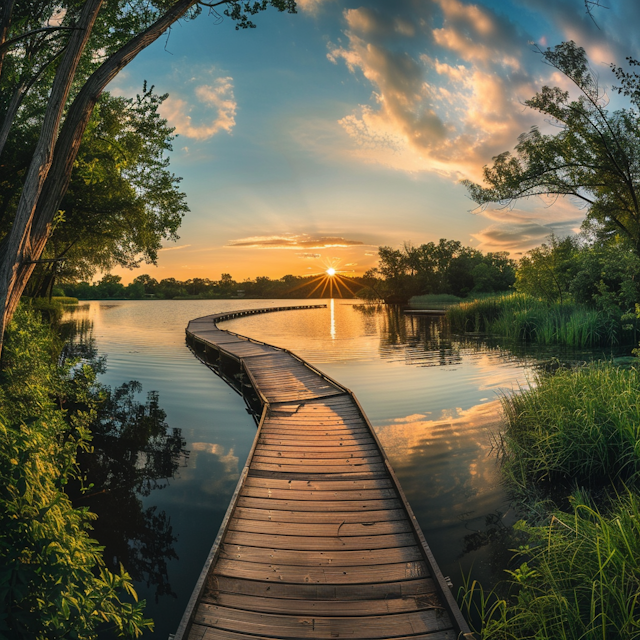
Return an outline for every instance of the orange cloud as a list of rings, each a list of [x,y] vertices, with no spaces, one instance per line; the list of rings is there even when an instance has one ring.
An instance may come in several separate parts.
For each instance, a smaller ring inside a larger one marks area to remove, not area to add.
[[[336,236],[311,236],[307,234],[293,235],[295,234],[286,234],[284,235],[256,236],[230,241],[227,246],[232,247],[262,248],[265,249],[317,249],[351,247],[352,246],[364,245],[364,242],[357,240],[351,240]],[[302,257],[315,257],[319,254],[303,254]]]

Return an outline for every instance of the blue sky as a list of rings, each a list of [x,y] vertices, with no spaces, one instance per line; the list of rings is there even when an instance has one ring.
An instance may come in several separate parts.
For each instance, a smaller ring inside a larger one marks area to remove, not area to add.
[[[419,244],[445,237],[488,251],[506,250],[516,257],[541,242],[552,232],[562,235],[576,231],[585,213],[568,200],[550,204],[535,199],[508,211],[491,209],[476,214],[459,179],[480,179],[482,166],[498,153],[513,148],[519,134],[544,121],[521,104],[543,85],[563,83],[533,50],[572,38],[586,49],[605,86],[613,80],[607,64],[640,54],[636,33],[640,18],[640,4],[635,0],[606,0],[607,8],[594,8],[597,25],[586,15],[583,0],[541,0],[470,3],[463,0],[411,0],[381,1],[303,0],[296,16],[270,10],[256,17],[257,29],[236,31],[232,21],[204,13],[195,20],[176,25],[168,36],[147,49],[117,77],[109,90],[131,96],[140,90],[145,79],[170,96],[162,110],[178,134],[171,157],[172,170],[181,177],[191,211],[185,218],[178,243],[167,243],[156,267],[143,265],[139,271],[119,271],[125,282],[145,271],[158,278],[218,277],[226,271],[239,281],[247,277],[318,273],[330,265],[358,275],[375,264],[378,245]]]

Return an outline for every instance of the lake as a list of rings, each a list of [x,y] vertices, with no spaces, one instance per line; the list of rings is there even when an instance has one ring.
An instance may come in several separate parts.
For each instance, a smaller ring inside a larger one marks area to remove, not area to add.
[[[448,335],[440,318],[408,316],[395,307],[371,307],[349,300],[329,300],[325,309],[287,311],[235,319],[219,326],[291,350],[355,392],[382,442],[430,546],[444,574],[452,578],[455,594],[468,571],[488,584],[493,583],[510,555],[495,534],[516,520],[500,480],[491,438],[500,425],[500,395],[526,385],[537,358],[525,352],[516,356],[497,341]],[[113,387],[135,379],[142,384],[141,402],[148,391],[157,391],[169,427],[180,429],[189,453],[168,485],[139,497],[142,508],[156,517],[163,511],[170,524],[162,540],[149,539],[150,532],[125,542],[143,559],[134,569],[139,597],[147,599],[147,613],[157,622],[154,637],[165,639],[174,632],[223,518],[257,429],[240,396],[194,357],[185,344],[184,331],[189,319],[233,309],[321,303],[309,300],[170,300],[166,301],[99,301],[83,303],[69,317],[90,322],[98,353],[107,357],[107,368],[99,380]],[[126,530],[134,519],[124,506],[107,526],[115,531]],[[167,563],[161,581],[152,568]],[[115,567],[118,562],[107,544],[108,563]],[[164,560],[155,554],[158,549],[165,555]]]

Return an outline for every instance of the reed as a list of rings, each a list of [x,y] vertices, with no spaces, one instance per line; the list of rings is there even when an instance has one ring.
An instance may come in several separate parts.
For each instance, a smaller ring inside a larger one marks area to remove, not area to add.
[[[640,498],[629,492],[616,499],[615,507],[604,516],[579,494],[574,496],[572,513],[555,512],[546,526],[533,527],[521,522],[517,527],[528,544],[518,550],[516,560],[521,564],[512,571],[506,571],[510,578],[487,594],[477,581],[469,581],[463,586],[462,604],[472,618],[480,620],[478,631],[482,640],[614,640],[639,638],[640,632]]]
[[[538,374],[532,381],[532,388],[504,396],[502,402],[506,425],[500,436],[500,451],[504,473],[515,490],[526,493],[531,485],[545,483],[552,485],[576,482],[579,486],[595,486],[601,484],[637,483],[640,471],[640,372],[635,368],[621,369],[607,363],[586,365],[576,370],[559,369],[554,375]]]
[[[524,294],[515,293],[511,295],[484,299],[461,303],[447,309],[447,317],[453,331],[465,333],[483,333],[499,335],[511,339],[547,345],[559,344],[575,348],[585,348],[623,344],[633,344],[635,340],[635,332],[629,329],[619,316],[613,316],[579,304],[571,303],[549,303]]]

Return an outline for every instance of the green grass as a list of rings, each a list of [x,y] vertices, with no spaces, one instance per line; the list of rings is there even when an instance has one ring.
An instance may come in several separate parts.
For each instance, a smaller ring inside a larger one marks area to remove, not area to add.
[[[571,303],[548,303],[523,294],[512,294],[507,296],[486,298],[469,302],[463,302],[447,309],[447,317],[453,331],[465,333],[484,333],[497,335],[511,339],[545,345],[559,344],[575,348],[585,348],[626,344],[633,344],[636,338],[635,331],[627,330],[619,317],[614,317],[582,305]]]
[[[478,294],[471,294],[468,298],[463,298],[449,294],[429,294],[418,296],[413,296],[409,301],[410,307],[416,309],[446,309],[454,305],[462,303],[466,303],[491,297],[496,297],[496,294],[491,293],[480,293]]]
[[[640,637],[640,498],[630,493],[618,498],[607,515],[603,515],[579,495],[574,496],[572,513],[555,512],[546,526],[533,527],[521,522],[516,526],[528,543],[517,551],[518,567],[508,573],[510,578],[490,593],[484,592],[481,585],[475,581],[465,585],[463,606],[472,616],[481,620],[479,632],[482,640],[620,640]]]
[[[636,485],[640,475],[640,373],[636,368],[621,369],[605,363],[584,366],[576,370],[559,369],[554,375],[540,374],[533,381],[534,387],[502,398],[505,425],[500,437],[499,449],[503,464],[503,470],[512,487],[524,494],[535,484],[559,485],[574,483],[586,487],[612,483],[619,486],[623,483]]]

